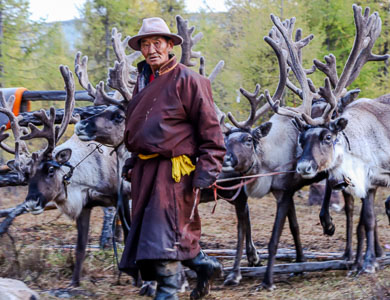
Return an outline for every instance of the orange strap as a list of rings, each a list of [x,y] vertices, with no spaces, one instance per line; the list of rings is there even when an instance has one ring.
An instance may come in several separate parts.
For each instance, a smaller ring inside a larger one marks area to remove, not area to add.
[[[15,116],[18,116],[20,112],[20,108],[22,100],[23,93],[28,89],[21,87],[16,89],[15,94],[14,93],[15,99],[14,104],[12,110]],[[30,111],[30,101],[28,101],[27,107],[27,111]],[[11,128],[11,125],[9,121],[5,129],[7,129]]]

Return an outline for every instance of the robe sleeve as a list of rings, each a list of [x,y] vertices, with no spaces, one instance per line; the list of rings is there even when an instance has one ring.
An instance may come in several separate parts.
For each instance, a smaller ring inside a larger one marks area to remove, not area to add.
[[[194,132],[196,136],[197,146],[197,158],[196,167],[193,180],[193,187],[198,188],[204,188],[208,187],[214,183],[221,170],[222,166],[223,158],[226,152],[222,133],[214,107],[210,82],[207,78],[202,77],[198,75],[190,80],[188,100],[190,100],[189,107],[189,114],[190,120],[194,127]]]

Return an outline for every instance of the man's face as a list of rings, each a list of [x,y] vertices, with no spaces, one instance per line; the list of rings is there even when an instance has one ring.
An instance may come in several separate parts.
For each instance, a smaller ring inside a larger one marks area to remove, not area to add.
[[[167,41],[164,37],[160,36],[153,36],[151,37],[143,38],[141,41],[140,46],[142,54],[146,60],[146,61],[151,67],[153,71],[158,70],[160,66],[169,60],[169,52],[173,47],[173,43],[171,39]]]

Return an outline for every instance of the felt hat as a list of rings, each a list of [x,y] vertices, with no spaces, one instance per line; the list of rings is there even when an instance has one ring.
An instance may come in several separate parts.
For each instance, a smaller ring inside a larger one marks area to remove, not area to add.
[[[182,44],[183,40],[181,36],[171,33],[167,25],[164,20],[158,17],[154,17],[150,18],[145,18],[143,21],[142,26],[137,35],[131,37],[128,43],[131,48],[138,51],[140,50],[140,43],[139,43],[142,38],[153,36],[164,36],[169,38],[173,40],[174,45],[178,45]]]

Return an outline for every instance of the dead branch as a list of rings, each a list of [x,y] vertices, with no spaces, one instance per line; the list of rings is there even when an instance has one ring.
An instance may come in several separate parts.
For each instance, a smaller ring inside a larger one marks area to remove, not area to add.
[[[9,172],[0,174],[0,187],[13,186],[22,186],[27,185],[27,180],[26,182],[25,178],[21,178],[20,174],[14,171]]]
[[[0,225],[0,236],[6,232],[7,232],[13,221],[16,217],[22,214],[26,211],[26,208],[24,203],[21,203],[14,208],[3,221]]]

